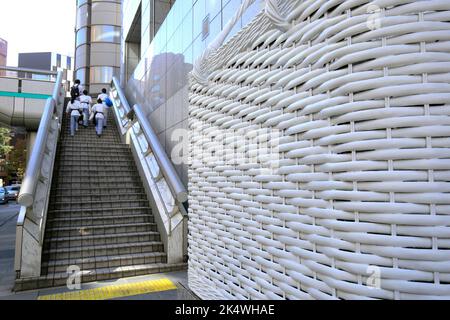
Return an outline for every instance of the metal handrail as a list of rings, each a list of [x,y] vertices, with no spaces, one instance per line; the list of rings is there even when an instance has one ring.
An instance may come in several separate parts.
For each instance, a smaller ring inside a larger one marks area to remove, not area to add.
[[[49,129],[53,115],[57,112],[56,107],[58,104],[61,85],[63,76],[62,72],[58,72],[52,97],[47,99],[46,105],[40,123],[34,146],[28,163],[18,199],[19,204],[25,207],[30,207],[33,203],[37,184],[40,177],[39,175],[46,146],[47,138],[49,133]]]
[[[151,149],[154,155],[171,190],[172,194],[174,194],[177,200],[182,203],[188,200],[188,196],[187,192],[176,171],[172,163],[169,159],[166,153],[161,144],[157,135],[150,124],[143,111],[141,106],[136,104],[133,108],[134,112],[149,146]]]
[[[113,84],[117,91],[117,93],[124,109],[125,109],[125,114],[128,115],[132,110],[121,87],[120,86],[120,81],[114,76],[112,80]]]
[[[113,85],[115,88],[122,105],[123,106],[128,117],[132,121],[137,120],[150,148],[154,155],[157,162],[160,167],[163,174],[173,195],[181,203],[185,202],[188,198],[188,194],[172,163],[168,157],[149,121],[147,119],[140,105],[134,105],[133,109],[131,109],[117,78],[113,76]]]
[[[19,72],[30,73],[34,74],[51,75],[56,75],[59,73],[56,71],[44,70],[27,68],[15,67],[4,66],[0,66],[0,70],[12,71]]]

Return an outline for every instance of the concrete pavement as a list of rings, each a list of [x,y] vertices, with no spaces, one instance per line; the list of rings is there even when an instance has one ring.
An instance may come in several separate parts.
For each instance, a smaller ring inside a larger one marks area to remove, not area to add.
[[[15,277],[14,266],[15,243],[16,223],[20,208],[21,207],[14,202],[10,202],[9,204],[0,205],[0,300],[2,296],[11,295],[14,284]]]

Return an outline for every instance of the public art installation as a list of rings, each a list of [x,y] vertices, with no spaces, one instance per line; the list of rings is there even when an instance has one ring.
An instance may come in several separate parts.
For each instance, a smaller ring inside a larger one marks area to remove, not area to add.
[[[357,299],[366,298],[399,299],[450,298],[450,0],[415,1],[411,0],[355,1],[333,0],[270,0],[256,18],[227,42],[223,43],[233,24],[253,1],[245,1],[235,18],[195,65],[190,82],[190,123],[191,135],[189,181],[189,286],[203,299]]]

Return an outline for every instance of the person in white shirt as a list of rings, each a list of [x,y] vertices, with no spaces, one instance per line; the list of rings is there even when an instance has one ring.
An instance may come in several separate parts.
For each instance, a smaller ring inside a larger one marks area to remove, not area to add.
[[[98,99],[102,100],[102,104],[103,103],[105,107],[104,118],[104,128],[106,128],[107,127],[108,111],[109,108],[106,106],[105,101],[109,96],[108,96],[106,88],[104,88],[103,87],[102,92],[98,97]]]
[[[78,120],[80,116],[80,112],[81,106],[80,102],[72,98],[70,102],[68,103],[66,113],[71,115],[70,116],[70,131],[72,138],[75,134],[75,130],[76,132],[78,129]]]
[[[95,118],[96,132],[98,137],[102,137],[101,136],[103,132],[104,122],[105,116],[104,116],[106,108],[101,99],[98,99],[96,104],[92,107],[91,114],[91,120]]]
[[[80,97],[80,101],[81,107],[83,111],[83,125],[86,129],[88,127],[89,123],[90,110],[91,108],[92,103],[92,99],[89,95],[88,97],[88,91],[86,90],[84,90],[82,95]]]

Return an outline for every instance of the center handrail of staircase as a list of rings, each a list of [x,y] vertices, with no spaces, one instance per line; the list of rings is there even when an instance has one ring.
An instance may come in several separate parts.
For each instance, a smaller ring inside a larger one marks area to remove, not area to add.
[[[137,104],[131,110],[123,91],[119,84],[119,80],[115,77],[112,78],[113,86],[116,90],[122,106],[125,110],[124,114],[130,121],[134,117],[139,123],[142,131],[152,152],[154,155],[157,162],[160,167],[165,178],[172,193],[181,204],[188,200],[188,194],[173,165],[161,144],[155,132],[144,113],[141,106]]]

